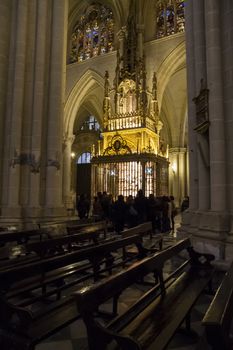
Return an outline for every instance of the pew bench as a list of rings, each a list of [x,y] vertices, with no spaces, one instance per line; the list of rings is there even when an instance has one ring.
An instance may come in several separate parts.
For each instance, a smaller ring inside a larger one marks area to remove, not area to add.
[[[87,241],[92,242],[96,244],[100,243],[101,239],[106,239],[106,222],[103,221],[98,223],[81,224],[72,226],[72,230],[63,223],[48,224],[42,227],[38,230],[25,231],[6,233],[0,233],[0,245],[3,245],[0,249],[0,267],[7,266],[11,266],[15,264],[20,264],[26,262],[30,263],[36,260],[36,256],[33,256],[33,252],[40,257],[47,256],[49,253],[54,254],[55,252],[60,253],[64,252],[67,248],[69,252],[73,249],[78,248]]]
[[[36,239],[38,241],[49,237],[46,231],[44,230],[39,229],[35,229],[33,230],[26,230],[10,232],[0,232],[0,242],[1,244],[11,242],[16,242],[19,244],[24,244],[30,240]]]
[[[111,277],[101,281],[95,285],[87,287],[74,293],[77,304],[77,308],[81,315],[87,328],[89,348],[90,350],[107,349],[115,343],[113,348],[129,350],[154,349],[159,350],[164,349],[176,331],[181,325],[186,320],[186,330],[190,332],[190,314],[193,306],[200,295],[207,287],[210,287],[211,280],[214,270],[210,263],[214,256],[207,254],[200,254],[194,251],[192,247],[189,239],[185,239],[166,249],[153,255],[135,263],[128,268]],[[96,316],[96,312],[103,303],[112,298],[116,306],[120,294],[123,301],[124,296],[124,292],[128,287],[133,286],[151,273],[154,275],[155,281],[154,286],[149,289],[132,305],[123,313],[113,318],[111,322],[104,325]],[[177,269],[164,279],[163,267],[166,262],[184,252],[188,252],[188,256]]]
[[[0,319],[0,349],[14,350],[33,349],[37,343],[79,318],[79,314],[76,307],[76,303],[71,293],[74,287],[79,288],[81,283],[91,278],[95,280],[99,279],[102,272],[108,271],[113,268],[115,263],[110,254],[112,252],[132,244],[140,244],[141,238],[137,235],[122,239],[120,239],[97,246],[87,248],[56,257],[45,258],[36,262],[22,266],[0,270],[0,306],[1,310]],[[105,268],[100,269],[100,265],[105,262]],[[24,296],[27,292],[32,292],[31,296]],[[71,280],[65,278],[71,276],[75,277]],[[86,273],[87,267],[93,270]],[[43,305],[43,301],[49,300],[49,305],[46,301]],[[82,266],[77,263],[82,261]],[[117,262],[116,267],[121,265]]]
[[[91,232],[87,232],[74,234],[70,234],[62,237],[45,240],[39,242],[29,243],[25,245],[25,251],[28,255],[33,252],[37,254],[37,255],[41,257],[45,257],[49,255],[53,255],[66,252],[70,252],[74,250],[82,249],[86,246],[93,246],[102,243],[107,242],[113,238],[105,238],[105,239],[101,237],[101,233],[98,231]]]
[[[157,234],[153,236],[152,235],[153,230],[152,227],[152,223],[150,222],[147,222],[143,223],[134,227],[127,229],[121,232],[121,237],[125,238],[136,234],[141,236],[142,238],[149,234],[150,238],[151,244],[148,248],[149,251],[154,252],[158,250],[162,250],[163,246],[163,235],[161,234]],[[152,239],[153,237],[153,241]]]
[[[231,335],[230,337],[231,325],[233,317],[233,262],[228,271],[225,275],[204,317],[202,323],[204,327],[207,340],[213,350],[228,350],[233,349],[233,340]]]
[[[106,221],[99,221],[101,222],[96,222],[87,224],[71,225],[67,225],[67,230],[68,234],[73,234],[82,232],[83,233],[88,233],[97,232],[102,233],[104,234],[104,238],[106,238],[107,230],[107,225]]]

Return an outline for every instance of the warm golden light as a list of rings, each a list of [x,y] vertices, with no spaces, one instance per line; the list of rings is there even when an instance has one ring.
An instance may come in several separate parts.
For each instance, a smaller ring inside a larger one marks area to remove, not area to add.
[[[175,173],[177,172],[177,164],[174,162],[171,166],[171,168],[174,174]]]
[[[160,143],[160,133],[163,123],[159,120],[157,94],[157,80],[155,72],[152,81],[152,93],[148,93],[147,88],[145,62],[145,57],[135,60],[131,67],[133,70],[129,72],[125,67],[121,69],[123,57],[117,56],[117,64],[115,82],[116,84],[115,89],[114,102],[110,92],[110,84],[108,71],[105,72],[105,76],[103,110],[103,126],[102,139],[99,143],[98,152],[93,152],[93,156],[91,160],[92,168],[92,192],[93,196],[100,192],[106,192],[111,194],[116,199],[118,195],[123,195],[128,198],[129,195],[136,196],[140,189],[147,197],[151,194],[158,195],[166,195],[168,187],[168,162],[165,156],[166,152],[166,146]],[[130,62],[133,60],[130,54]],[[126,56],[130,50],[125,52]]]

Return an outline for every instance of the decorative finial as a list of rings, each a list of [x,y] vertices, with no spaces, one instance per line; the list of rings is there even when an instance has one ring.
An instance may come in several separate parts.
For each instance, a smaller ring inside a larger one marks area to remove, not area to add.
[[[109,74],[107,70],[105,72],[105,87],[104,85],[105,93],[105,97],[109,97],[110,89],[109,78]]]
[[[154,100],[157,100],[157,79],[155,71],[153,75],[152,88],[152,93]]]

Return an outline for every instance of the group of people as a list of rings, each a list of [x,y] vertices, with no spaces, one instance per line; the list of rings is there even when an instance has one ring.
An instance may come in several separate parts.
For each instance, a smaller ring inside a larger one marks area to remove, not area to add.
[[[129,229],[130,228],[147,221],[151,221],[154,233],[161,232],[163,233],[173,231],[174,233],[174,219],[177,214],[177,209],[176,209],[173,196],[166,196],[156,197],[151,193],[147,199],[142,190],[139,190],[135,199],[131,194],[125,200],[123,195],[119,195],[116,201],[113,200],[113,196],[104,192],[98,192],[93,201],[92,212],[92,216],[97,220],[106,220],[112,222],[115,230],[117,233],[121,232],[126,225]],[[87,197],[84,193],[78,200],[76,206],[80,219],[88,218],[91,206]],[[187,206],[187,200],[183,207]]]

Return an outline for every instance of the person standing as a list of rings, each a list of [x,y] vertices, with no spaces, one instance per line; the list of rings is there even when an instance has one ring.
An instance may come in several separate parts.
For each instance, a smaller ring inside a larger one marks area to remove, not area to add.
[[[123,195],[119,195],[117,200],[113,205],[113,218],[115,229],[116,232],[119,233],[122,231],[123,231],[125,223],[127,210],[127,206],[124,200],[124,196]]]
[[[147,218],[147,199],[144,195],[142,190],[139,190],[135,199],[135,208],[138,213],[138,224],[140,224],[146,222]]]
[[[170,196],[171,210],[171,228],[173,233],[174,231],[175,224],[174,219],[177,214],[177,213],[174,200],[174,196]]]
[[[90,204],[87,198],[86,194],[82,194],[81,193],[80,198],[77,203],[77,207],[78,215],[80,219],[81,220],[87,218],[88,218],[90,208]]]

